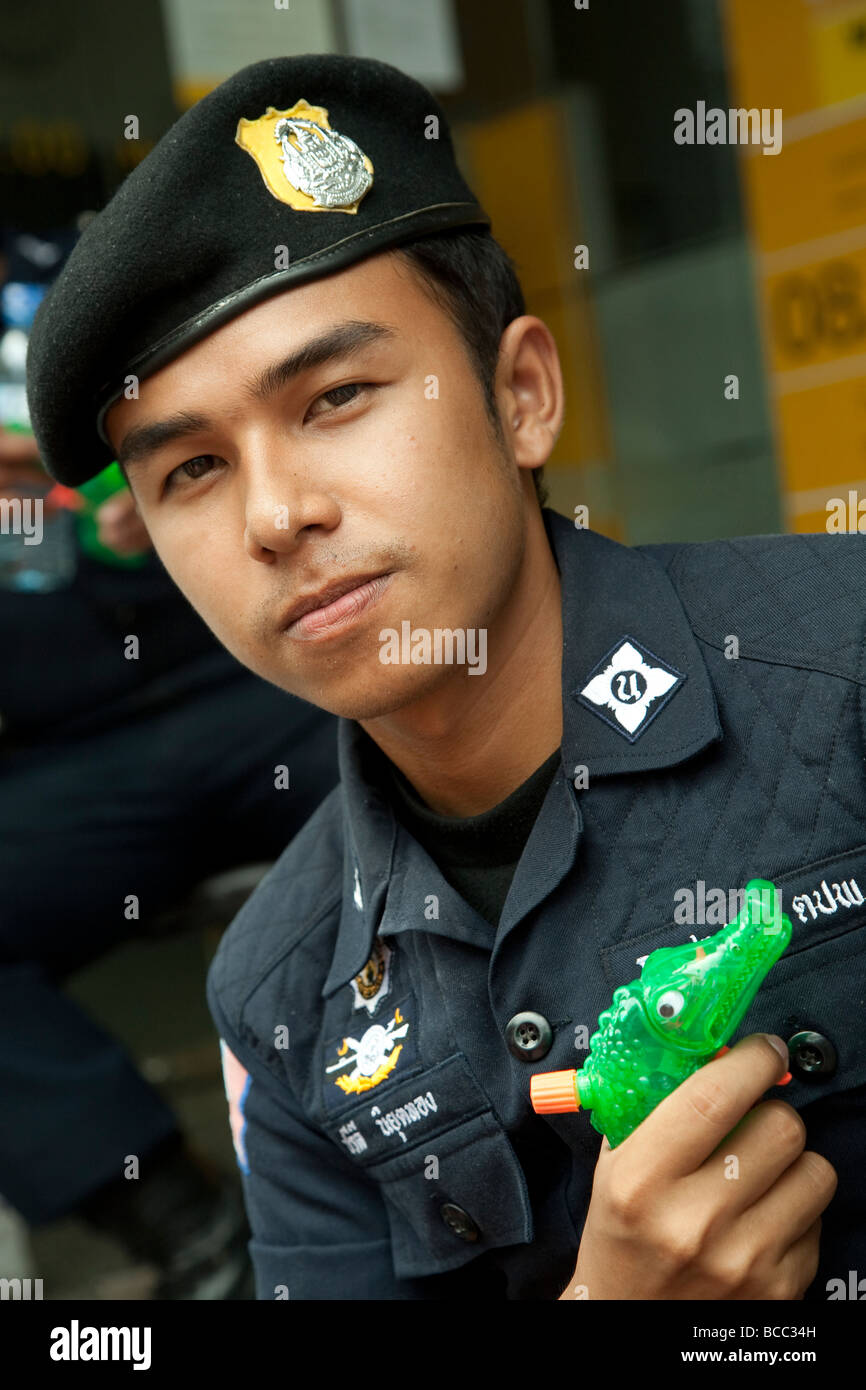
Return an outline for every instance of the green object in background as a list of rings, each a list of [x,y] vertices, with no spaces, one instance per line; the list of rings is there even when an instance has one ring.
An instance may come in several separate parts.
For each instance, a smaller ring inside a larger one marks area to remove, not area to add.
[[[744,889],[744,907],[733,922],[703,941],[651,952],[638,979],[614,991],[612,1005],[599,1016],[599,1030],[590,1037],[590,1055],[579,1070],[535,1074],[529,1086],[533,1108],[540,1114],[590,1109],[592,1127],[606,1136],[612,1149],[622,1142],[667,1095],[722,1050],[744,1017],[767,974],[791,941],[792,923],[779,907],[781,895],[770,881],[753,878]]]
[[[75,489],[85,500],[86,505],[76,516],[78,540],[82,550],[91,557],[111,565],[124,568],[135,568],[147,563],[148,550],[127,555],[121,555],[102,544],[98,537],[98,525],[96,513],[102,503],[119,491],[127,489],[127,483],[116,460],[93,478]]]

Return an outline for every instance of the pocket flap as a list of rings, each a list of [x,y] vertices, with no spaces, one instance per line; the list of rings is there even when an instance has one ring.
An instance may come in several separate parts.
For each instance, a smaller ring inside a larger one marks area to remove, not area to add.
[[[456,1269],[491,1248],[533,1240],[532,1210],[522,1168],[508,1137],[463,1055],[459,1053],[388,1088],[370,1090],[366,1099],[323,1126],[330,1137],[364,1169],[383,1194],[390,1223],[395,1274],[403,1279]]]
[[[532,1213],[522,1169],[507,1135],[491,1111],[459,1125],[425,1144],[371,1167],[371,1174],[379,1185],[388,1205],[395,1273],[399,1278],[425,1275],[457,1268],[489,1249],[532,1241],[533,1233]]]

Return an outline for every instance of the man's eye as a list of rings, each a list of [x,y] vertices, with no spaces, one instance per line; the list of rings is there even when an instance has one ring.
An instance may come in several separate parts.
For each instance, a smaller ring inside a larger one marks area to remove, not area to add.
[[[209,469],[199,466],[206,465],[215,460],[216,456],[210,455],[201,455],[187,460],[169,473],[166,477],[164,485],[165,491],[179,484],[183,486],[184,479],[191,481],[195,481],[205,476]]]
[[[207,466],[217,458],[213,455],[200,455],[185,461],[167,475],[164,484],[164,492],[179,486],[184,486],[184,481],[198,481],[212,470]],[[346,383],[324,393],[313,402],[308,413],[308,417],[318,403],[325,400],[337,409],[356,400],[361,393],[373,389],[373,383]]]
[[[372,388],[373,383],[346,383],[324,393],[313,402],[308,412],[308,416],[320,402],[327,401],[336,408],[348,404],[357,399],[358,394]]]

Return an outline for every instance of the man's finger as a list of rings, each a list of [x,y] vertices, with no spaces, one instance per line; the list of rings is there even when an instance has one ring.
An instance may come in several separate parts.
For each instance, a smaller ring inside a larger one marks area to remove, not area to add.
[[[765,1034],[752,1034],[740,1040],[733,1049],[715,1058],[689,1077],[661,1102],[619,1148],[622,1164],[627,1162],[630,1144],[643,1176],[669,1179],[694,1173],[748,1111],[787,1072],[787,1050],[782,1039],[778,1039],[785,1052],[785,1060]],[[631,1144],[640,1135],[640,1144]]]

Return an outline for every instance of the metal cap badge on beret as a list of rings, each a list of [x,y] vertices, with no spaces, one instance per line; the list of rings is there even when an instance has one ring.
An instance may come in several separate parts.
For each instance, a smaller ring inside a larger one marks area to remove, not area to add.
[[[89,223],[35,317],[27,356],[27,387],[31,421],[45,468],[58,481],[73,487],[89,479],[115,458],[101,421],[130,375],[143,379],[232,318],[274,294],[344,268],[372,254],[438,231],[473,225],[489,229],[490,221],[459,173],[444,113],[428,89],[387,63],[342,55],[311,54],[261,61],[241,70],[186,111],[127,178],[101,213]]]

